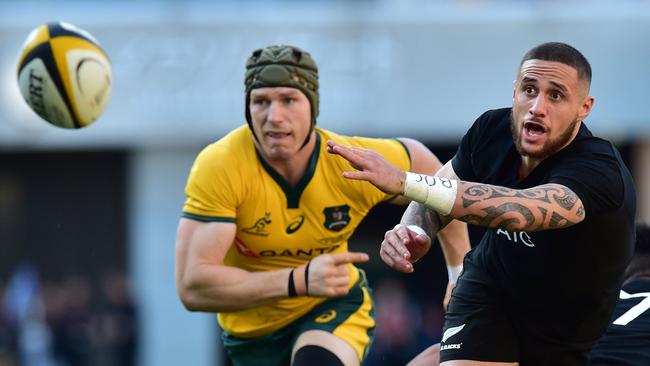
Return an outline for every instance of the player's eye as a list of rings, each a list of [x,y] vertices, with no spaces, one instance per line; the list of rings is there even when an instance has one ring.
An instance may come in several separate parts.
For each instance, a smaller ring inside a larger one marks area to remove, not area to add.
[[[536,91],[534,87],[530,86],[525,86],[523,89],[524,93],[528,95],[534,95]]]
[[[563,98],[563,94],[559,92],[555,91],[550,94],[552,100],[557,101],[561,100]]]

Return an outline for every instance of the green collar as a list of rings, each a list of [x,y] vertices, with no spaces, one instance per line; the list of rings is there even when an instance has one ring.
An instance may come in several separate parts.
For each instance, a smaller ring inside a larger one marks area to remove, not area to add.
[[[320,149],[321,139],[317,130],[316,132],[316,143],[306,172],[296,186],[292,188],[280,174],[267,163],[256,149],[257,156],[265,170],[282,189],[284,191],[287,201],[287,208],[298,208],[301,195],[306,187],[313,177],[320,154]]]

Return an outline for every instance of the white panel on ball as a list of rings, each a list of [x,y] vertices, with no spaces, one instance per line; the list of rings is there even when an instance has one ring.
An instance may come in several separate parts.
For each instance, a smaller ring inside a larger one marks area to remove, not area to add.
[[[73,88],[73,94],[79,118],[83,121],[94,121],[99,117],[107,105],[110,98],[112,77],[111,72],[111,66],[104,57],[99,57],[98,52],[80,49],[78,50],[72,50],[67,53],[67,58],[68,70]]]
[[[57,88],[52,81],[43,61],[39,58],[35,58],[26,65],[19,76],[19,85],[21,93],[28,104],[36,113],[44,119],[57,126],[67,128],[75,128],[74,122],[71,114],[69,110]]]

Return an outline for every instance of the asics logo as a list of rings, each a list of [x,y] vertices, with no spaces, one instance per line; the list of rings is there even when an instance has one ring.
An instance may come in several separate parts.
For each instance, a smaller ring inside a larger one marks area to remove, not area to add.
[[[305,218],[304,215],[301,215],[298,217],[292,222],[287,226],[286,231],[287,234],[291,234],[295,232],[301,227],[304,222]]]
[[[330,321],[335,318],[337,314],[335,310],[330,310],[323,313],[317,317],[315,318],[315,322],[320,323],[326,323]]]

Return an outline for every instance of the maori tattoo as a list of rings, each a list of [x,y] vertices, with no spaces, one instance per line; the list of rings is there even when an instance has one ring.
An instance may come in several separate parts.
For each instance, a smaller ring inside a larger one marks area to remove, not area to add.
[[[440,217],[440,215],[423,204],[413,201],[409,205],[403,215],[402,222],[404,224],[413,224],[419,226],[433,239],[437,234],[451,219]]]
[[[523,190],[469,182],[459,182],[458,190],[461,201],[457,200],[453,214],[457,218],[468,223],[487,227],[529,232],[541,230],[556,229],[571,226],[580,222],[584,219],[585,213],[584,207],[576,194],[567,187],[557,184],[547,184]]]

